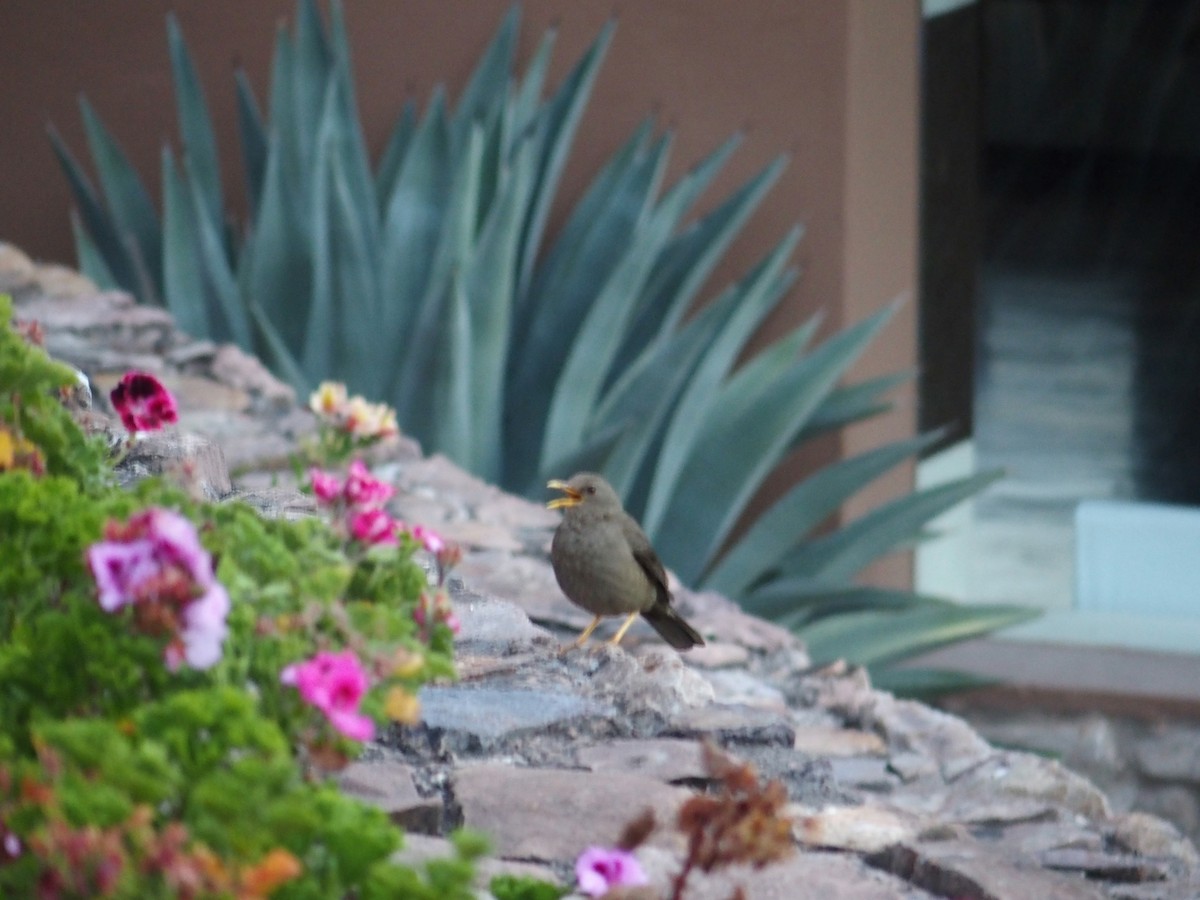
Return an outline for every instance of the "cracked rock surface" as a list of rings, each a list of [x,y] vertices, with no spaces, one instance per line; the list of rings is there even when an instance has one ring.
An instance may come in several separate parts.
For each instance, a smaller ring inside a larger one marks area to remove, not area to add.
[[[404,440],[371,459],[377,475],[397,485],[391,513],[437,529],[465,550],[450,591],[463,626],[456,645],[460,682],[425,687],[420,725],[391,728],[339,777],[344,789],[381,808],[409,832],[403,856],[413,861],[446,853],[445,833],[463,824],[489,832],[496,851],[481,873],[520,872],[566,881],[582,848],[615,842],[623,824],[648,806],[666,823],[690,793],[708,787],[698,742],[709,738],[787,786],[798,854],[762,871],[736,870],[692,879],[689,897],[724,900],[739,883],[750,898],[879,900],[942,897],[1006,900],[1200,897],[1200,863],[1193,845],[1165,821],[1142,812],[1114,816],[1105,796],[1087,780],[1048,758],[994,748],[957,717],[874,690],[863,672],[839,664],[814,671],[801,643],[785,630],[745,614],[726,598],[673,585],[680,610],[710,644],[681,656],[639,623],[619,649],[598,643],[562,656],[557,649],[591,618],[560,595],[548,561],[548,545],[559,514],[488,485],[439,456],[425,457],[412,441]],[[0,244],[0,291],[13,294],[18,317],[41,321],[50,353],[82,370],[96,387],[96,416],[103,416],[106,388],[129,367],[154,371],[180,400],[180,432],[144,449],[137,474],[184,466],[208,497],[248,501],[266,515],[312,515],[312,502],[294,490],[285,460],[314,424],[290,392],[249,355],[180,333],[163,311],[144,308],[61,267],[35,265],[13,246]],[[638,853],[656,886],[664,887],[681,860],[681,840],[664,827]]]

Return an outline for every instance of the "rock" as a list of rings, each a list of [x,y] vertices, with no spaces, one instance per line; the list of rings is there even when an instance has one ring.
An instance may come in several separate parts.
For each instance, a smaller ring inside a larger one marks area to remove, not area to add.
[[[989,758],[995,751],[963,720],[913,701],[897,699],[887,694],[878,694],[861,710],[862,724],[865,731],[876,731],[882,736],[893,755],[893,765],[899,752],[912,752],[935,763],[944,778],[952,779],[973,766]]]
[[[795,733],[789,721],[779,714],[749,707],[713,704],[709,706],[691,709],[672,721],[666,732],[670,735],[685,737],[710,737],[721,745],[761,744],[791,747],[795,738]]]
[[[229,474],[221,448],[200,435],[172,430],[141,433],[115,468],[118,482],[124,486],[129,486],[150,476],[165,475],[178,480],[193,494],[215,501],[228,494],[232,488]]]
[[[37,270],[34,264],[26,254],[12,244],[0,241],[0,293],[17,295],[35,284],[37,277]]]
[[[1200,856],[1191,842],[1174,826],[1160,818],[1141,812],[1132,812],[1116,818],[1113,823],[1113,838],[1116,843],[1130,852],[1147,856],[1171,858],[1195,869],[1200,864]]]
[[[886,747],[882,739],[875,733],[842,728],[812,725],[796,725],[795,730],[794,748],[812,756],[835,757],[846,757],[866,755],[885,755]]]
[[[709,642],[702,646],[695,647],[688,651],[685,661],[690,665],[710,669],[716,669],[744,665],[750,658],[750,654],[747,648],[739,644],[719,640]]]
[[[788,711],[786,700],[780,690],[746,671],[738,669],[709,671],[703,676],[712,687],[715,698],[718,702],[729,704],[737,704],[775,711],[784,714]]]
[[[899,879],[868,867],[859,858],[834,853],[804,852],[759,870],[742,865],[722,869],[710,874],[696,872],[688,879],[686,894],[687,900],[728,900],[739,885],[749,900],[932,900],[932,895]],[[639,849],[637,855],[651,881],[663,897],[667,896],[671,880],[681,867],[679,857],[655,847]]]
[[[702,780],[708,777],[703,761],[701,742],[694,740],[672,739],[632,739],[615,741],[582,748],[577,751],[577,758],[580,765],[593,772],[615,772],[640,775],[668,782]]]
[[[684,665],[678,653],[660,644],[640,649],[636,656],[619,647],[603,644],[569,653],[568,664],[582,666],[589,676],[589,687],[598,699],[622,710],[625,715],[662,720],[671,719],[713,702],[712,688],[700,674]]]
[[[1048,868],[1062,871],[1077,872],[1092,880],[1097,880],[1138,883],[1164,881],[1171,872],[1166,861],[1141,858],[1126,854],[1117,854],[1082,848],[1062,848],[1045,851],[1041,856],[1041,863]]]
[[[461,582],[453,581],[451,587],[451,599],[461,627],[455,639],[456,653],[504,655],[532,646],[535,641],[547,644],[553,640],[546,630],[534,626],[521,608],[509,602],[477,593],[461,587]]]
[[[338,785],[348,793],[382,810],[397,825],[407,830],[427,834],[440,834],[443,830],[443,803],[440,797],[421,797],[416,788],[411,767],[387,759],[368,762],[360,761],[353,762],[337,776]]]
[[[496,747],[502,743],[537,729],[561,727],[575,720],[591,717],[610,717],[616,712],[613,708],[589,699],[558,691],[532,689],[462,686],[425,686],[420,692],[423,725],[445,739],[452,752],[479,753]]]
[[[518,768],[492,763],[460,767],[453,775],[453,795],[462,812],[464,826],[484,831],[494,839],[499,856],[541,862],[572,863],[581,851],[592,844],[609,845],[616,841],[626,823],[647,808],[653,809],[659,823],[674,823],[678,808],[691,793],[643,775],[581,772],[572,770]],[[657,829],[650,842],[681,850],[683,840],[671,829]]]
[[[215,349],[208,371],[217,382],[247,394],[258,403],[271,407],[286,406],[296,402],[294,389],[276,378],[259,360],[232,344],[223,344]]]
[[[913,839],[921,832],[922,824],[916,817],[895,811],[873,806],[828,806],[817,811],[800,806],[794,806],[788,810],[794,821],[793,832],[798,842],[817,847],[866,853],[877,852],[895,843]]]
[[[851,787],[874,792],[884,792],[892,790],[897,782],[896,776],[890,771],[887,760],[879,757],[842,757],[836,756],[828,759],[835,782],[840,786]]]
[[[1166,781],[1184,781],[1200,785],[1200,728],[1173,728],[1160,735],[1148,737],[1139,742],[1135,750],[1135,760],[1140,771],[1153,778]]]
[[[867,857],[868,862],[940,897],[968,897],[972,900],[1032,900],[1038,898],[1061,900],[1101,900],[1107,896],[1103,889],[1080,878],[1036,869],[1027,860],[1023,866],[975,841],[921,841],[898,843]]]

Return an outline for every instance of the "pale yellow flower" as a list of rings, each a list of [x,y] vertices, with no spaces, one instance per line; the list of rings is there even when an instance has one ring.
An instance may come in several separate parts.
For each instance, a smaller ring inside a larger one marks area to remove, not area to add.
[[[343,414],[347,403],[347,389],[343,383],[330,381],[326,381],[321,383],[315,392],[311,394],[309,401],[310,408],[315,414],[332,417]]]

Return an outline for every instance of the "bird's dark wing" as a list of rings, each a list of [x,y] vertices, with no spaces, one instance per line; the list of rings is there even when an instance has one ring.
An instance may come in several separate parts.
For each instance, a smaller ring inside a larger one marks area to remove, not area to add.
[[[664,568],[648,539],[636,522],[626,514],[622,521],[622,530],[637,562],[654,585],[659,603],[669,604],[671,597],[668,587],[668,579]]]

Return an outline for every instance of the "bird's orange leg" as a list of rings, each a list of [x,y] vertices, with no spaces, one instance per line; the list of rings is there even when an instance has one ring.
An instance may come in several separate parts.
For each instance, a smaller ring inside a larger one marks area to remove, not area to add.
[[[618,645],[623,637],[640,613],[635,611],[628,616],[617,632],[608,643],[615,646]]]
[[[602,616],[596,616],[593,620],[580,634],[572,644],[563,646],[560,650],[560,654],[564,654],[569,651],[583,646],[584,644],[600,623],[602,620]]]

